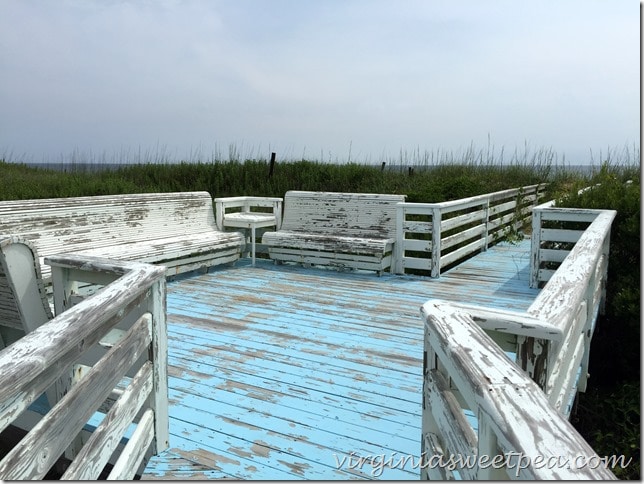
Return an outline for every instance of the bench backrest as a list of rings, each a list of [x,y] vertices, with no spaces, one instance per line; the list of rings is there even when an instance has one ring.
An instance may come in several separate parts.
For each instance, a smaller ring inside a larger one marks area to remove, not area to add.
[[[0,236],[0,348],[7,346],[51,319],[53,315],[47,301],[37,259],[38,255],[35,249],[29,242],[16,237],[6,237]]]
[[[18,234],[34,243],[41,257],[57,254],[116,245],[122,243],[144,241],[157,238],[181,235],[216,229],[211,195],[207,192],[180,192],[176,193],[155,193],[8,201],[0,202],[0,234]]]
[[[395,238],[396,228],[396,204],[405,201],[405,195],[352,193],[296,191],[290,191],[285,194],[284,201],[284,214],[281,229],[290,231],[312,233],[327,235],[343,235],[356,237],[386,239]]]

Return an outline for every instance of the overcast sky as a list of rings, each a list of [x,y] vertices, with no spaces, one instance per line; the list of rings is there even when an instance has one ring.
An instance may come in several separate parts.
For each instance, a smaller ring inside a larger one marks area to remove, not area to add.
[[[227,158],[230,144],[243,156],[268,158],[274,150],[280,159],[348,160],[380,162],[406,152],[464,151],[471,145],[483,150],[490,144],[507,155],[515,150],[550,148],[571,164],[586,163],[601,150],[640,146],[640,3],[635,0],[167,0],[0,0],[0,157],[31,161],[59,161],[75,152],[109,160],[142,152],[175,159],[209,158],[220,153]]]

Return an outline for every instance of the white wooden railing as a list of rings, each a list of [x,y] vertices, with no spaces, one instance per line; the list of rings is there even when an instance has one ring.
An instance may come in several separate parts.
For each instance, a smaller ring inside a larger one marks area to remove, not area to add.
[[[486,248],[510,233],[519,229],[530,220],[530,213],[532,208],[544,194],[545,184],[539,184],[451,201],[438,203],[399,203],[397,217],[397,240],[395,246],[395,272],[401,274],[409,270],[424,271],[433,277],[439,277],[442,269]]]
[[[0,352],[0,431],[12,424],[30,431],[0,462],[0,480],[42,479],[62,455],[72,460],[62,476],[66,479],[82,480],[98,478],[107,463],[113,463],[109,479],[132,479],[150,455],[164,450],[168,445],[167,342],[164,267],[69,255],[46,260],[52,267],[57,310],[66,310]],[[106,286],[71,307],[77,281]],[[44,415],[34,420],[33,406],[43,394],[49,396]],[[92,423],[99,412],[106,413],[100,423]]]
[[[534,479],[615,479],[613,474],[567,420],[576,391],[585,391],[591,337],[602,302],[607,273],[607,260],[611,224],[615,216],[615,211],[586,211],[542,207],[543,211],[535,216],[538,221],[547,210],[546,219],[565,221],[580,214],[593,219],[589,226],[579,234],[574,246],[565,248],[568,252],[526,313],[499,310],[440,301],[428,301],[421,310],[425,325],[425,341],[422,449],[424,457],[443,456],[446,463],[452,457],[473,459],[470,466],[456,466],[457,476],[468,479],[509,478]],[[454,478],[453,467],[428,463],[422,470],[421,478]],[[506,351],[516,354],[516,362],[509,360]],[[534,233],[544,231],[535,227]]]

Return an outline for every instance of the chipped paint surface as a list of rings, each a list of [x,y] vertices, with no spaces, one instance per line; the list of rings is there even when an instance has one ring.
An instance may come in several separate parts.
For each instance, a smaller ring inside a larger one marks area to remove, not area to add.
[[[237,260],[244,244],[242,235],[236,232],[221,232],[217,228],[212,207],[212,198],[208,192],[179,192],[175,193],[153,193],[6,201],[0,203],[0,223],[3,233],[19,234],[33,243],[42,260],[51,255],[72,253],[165,265],[173,274]],[[50,266],[41,264],[42,274],[47,282],[50,278]]]
[[[255,268],[241,260],[234,268],[219,268],[207,274],[181,278],[168,284],[170,450],[150,460],[145,478],[165,479],[214,478],[257,479],[372,479],[373,466],[367,462],[360,468],[348,466],[353,453],[353,464],[359,456],[420,456],[423,327],[418,308],[430,298],[454,299],[505,309],[526,310],[539,291],[528,287],[529,242],[517,245],[500,245],[460,265],[437,280],[419,277],[342,272],[277,265],[259,259]],[[418,479],[420,473],[409,465],[404,469],[385,467],[379,479]],[[212,459],[196,459],[187,455],[215,455]]]

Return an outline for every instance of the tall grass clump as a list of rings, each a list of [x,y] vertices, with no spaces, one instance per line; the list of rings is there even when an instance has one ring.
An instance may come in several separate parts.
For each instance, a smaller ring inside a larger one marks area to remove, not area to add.
[[[332,164],[306,160],[278,162],[270,176],[270,163],[264,159],[201,162],[125,164],[109,170],[87,171],[64,171],[30,167],[23,164],[0,162],[0,199],[19,199],[82,196],[144,192],[207,191],[214,197],[249,195],[282,197],[287,190],[360,192],[405,194],[411,202],[437,202],[461,198],[523,185],[546,182],[548,174],[541,168],[528,165],[501,165],[470,163],[454,163],[432,166],[405,166],[387,167],[358,163]]]

